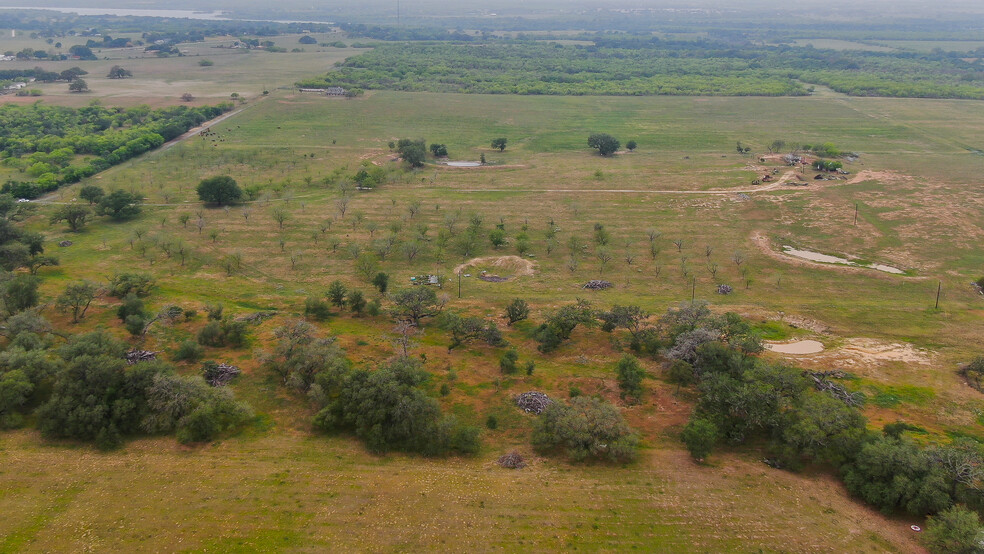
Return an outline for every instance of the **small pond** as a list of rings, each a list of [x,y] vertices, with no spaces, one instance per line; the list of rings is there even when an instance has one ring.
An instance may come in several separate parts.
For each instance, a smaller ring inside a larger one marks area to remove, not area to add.
[[[807,250],[796,249],[790,246],[784,245],[783,252],[791,256],[816,262],[867,268],[894,274],[904,274],[903,270],[894,267],[881,264],[861,264],[842,257],[824,254]]]

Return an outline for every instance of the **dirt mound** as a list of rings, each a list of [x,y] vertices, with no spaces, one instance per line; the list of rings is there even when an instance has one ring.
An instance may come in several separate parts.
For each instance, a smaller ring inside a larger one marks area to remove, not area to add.
[[[477,270],[485,270],[498,275],[508,273],[514,276],[529,276],[534,274],[536,267],[535,263],[517,256],[509,255],[511,256],[489,257],[484,257],[474,258],[454,268],[454,273],[465,273],[469,268],[473,268]]]

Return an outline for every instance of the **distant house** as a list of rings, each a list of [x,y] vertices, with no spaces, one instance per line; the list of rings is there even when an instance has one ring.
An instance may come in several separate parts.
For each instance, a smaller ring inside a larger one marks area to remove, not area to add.
[[[335,87],[330,87],[325,90],[326,95],[331,96],[347,96],[347,90],[341,87]]]

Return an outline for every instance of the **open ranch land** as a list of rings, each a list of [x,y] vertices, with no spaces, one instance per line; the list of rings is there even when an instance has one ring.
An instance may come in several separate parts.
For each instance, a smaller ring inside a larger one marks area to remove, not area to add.
[[[716,453],[709,468],[691,463],[677,441],[693,398],[665,381],[658,363],[645,360],[647,395],[624,416],[643,435],[640,460],[628,466],[573,465],[534,457],[530,468],[510,473],[492,462],[514,447],[528,453],[530,419],[512,405],[512,395],[534,388],[563,399],[574,389],[618,401],[612,366],[623,345],[599,329],[577,329],[573,342],[540,355],[530,333],[549,311],[582,297],[597,307],[636,304],[655,314],[692,297],[744,315],[774,341],[817,340],[826,349],[798,356],[794,363],[813,369],[844,369],[857,378],[848,384],[875,399],[864,410],[874,425],[906,419],[936,435],[984,436],[979,417],[984,401],[956,375],[956,364],[975,356],[984,327],[984,299],[969,283],[981,276],[984,199],[979,176],[984,115],[977,102],[851,98],[685,98],[527,97],[374,92],[353,100],[275,92],[268,99],[179,144],[135,159],[46,197],[27,227],[44,233],[62,266],[44,269],[43,295],[53,298],[73,280],[105,281],[119,267],[154,273],[160,285],[148,302],[194,308],[221,300],[233,314],[275,309],[279,314],[254,331],[260,348],[288,318],[302,315],[306,296],[322,295],[333,280],[370,292],[368,266],[390,273],[391,291],[422,275],[441,275],[451,308],[497,320],[510,298],[525,298],[533,308],[530,320],[502,330],[522,359],[537,361],[533,375],[502,378],[497,350],[478,345],[451,351],[447,333],[428,323],[416,347],[434,381],[450,385],[440,405],[471,424],[497,414],[499,428],[483,432],[486,444],[474,459],[429,460],[393,455],[377,459],[346,438],[310,437],[310,412],[303,399],[285,391],[249,350],[210,349],[208,355],[243,367],[243,377],[232,386],[261,416],[243,435],[189,451],[166,440],[138,440],[109,455],[42,442],[32,431],[3,435],[3,480],[13,483],[0,498],[4,512],[21,514],[4,522],[4,549],[125,548],[152,550],[181,538],[189,549],[318,548],[404,550],[470,544],[476,549],[551,548],[705,550],[912,551],[918,548],[908,520],[886,519],[849,497],[829,473],[814,470],[801,474],[769,469],[756,449]],[[89,184],[144,195],[144,213],[128,223],[94,221],[77,234],[45,217]],[[337,315],[317,327],[333,334],[355,364],[371,365],[392,355],[394,334],[390,317]],[[766,148],[779,138],[788,145],[830,143],[861,156],[822,180],[809,166],[790,166]],[[450,161],[488,161],[483,167],[451,168],[430,156],[422,169],[405,171],[388,144],[403,137],[446,145]],[[201,178],[229,174],[252,193],[250,202],[226,208],[202,207],[194,190]],[[638,142],[638,148],[602,158],[587,146],[587,136],[597,131]],[[194,333],[195,321],[150,332],[145,348],[167,350]],[[116,328],[116,300],[99,297],[79,329]],[[849,259],[858,266],[823,264],[786,255],[786,247]],[[360,169],[383,176],[374,190],[356,190]],[[173,510],[174,536],[159,534],[164,504]],[[599,292],[582,288],[591,279],[608,280],[614,287]],[[901,275],[868,268],[872,263],[896,267]],[[503,152],[490,146],[497,136],[509,139]],[[482,230],[473,244],[466,241],[469,226]],[[28,487],[34,482],[55,483],[40,491]],[[455,272],[461,266],[461,299]]]

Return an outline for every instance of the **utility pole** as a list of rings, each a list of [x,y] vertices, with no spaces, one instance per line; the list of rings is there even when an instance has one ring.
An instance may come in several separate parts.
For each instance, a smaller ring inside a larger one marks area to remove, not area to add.
[[[461,296],[461,281],[462,277],[461,272],[460,270],[458,273],[458,297],[460,300]]]
[[[697,277],[694,277],[692,281],[692,296],[691,303],[693,304],[695,301],[696,278]]]
[[[938,292],[937,290],[935,309],[938,310],[939,306],[939,301],[940,299],[942,282],[940,280],[938,283]]]
[[[856,203],[855,206],[854,222],[854,226],[858,225],[857,224],[858,216],[858,203]]]

